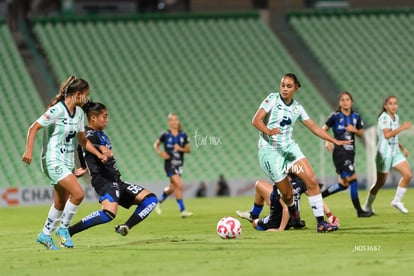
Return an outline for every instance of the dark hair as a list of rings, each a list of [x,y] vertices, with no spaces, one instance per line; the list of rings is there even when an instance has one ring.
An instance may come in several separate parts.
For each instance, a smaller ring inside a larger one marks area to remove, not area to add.
[[[82,79],[78,79],[74,76],[70,76],[66,81],[62,83],[59,89],[58,93],[48,106],[48,108],[49,108],[55,105],[60,101],[64,100],[67,96],[71,95],[78,91],[83,92],[88,89],[89,89],[89,85],[88,82]]]
[[[105,110],[107,110],[106,106],[103,104],[99,102],[88,101],[88,102],[83,105],[82,107],[87,116],[88,120],[94,115],[98,115],[102,113]]]
[[[338,100],[339,102],[341,98],[343,95],[348,95],[350,98],[352,102],[354,102],[353,98],[350,92],[346,91],[342,91],[339,95]],[[336,110],[338,112],[340,112],[341,109],[338,103],[338,106]],[[351,114],[352,112],[352,107],[351,109]]]
[[[299,88],[301,87],[301,83],[300,82],[296,76],[296,75],[292,73],[288,73],[284,75],[283,78],[287,77],[293,79],[296,86]]]
[[[386,110],[384,106],[388,103],[389,100],[393,98],[397,99],[397,97],[393,95],[389,95],[391,96],[386,97],[383,103],[381,112],[378,114],[378,117],[380,117],[383,112],[386,112]]]

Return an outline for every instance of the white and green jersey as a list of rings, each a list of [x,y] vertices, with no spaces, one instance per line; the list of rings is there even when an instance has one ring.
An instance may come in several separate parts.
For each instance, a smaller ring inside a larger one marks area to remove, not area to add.
[[[293,129],[294,125],[297,120],[304,121],[310,118],[300,103],[294,100],[288,105],[285,102],[281,97],[279,93],[272,93],[261,103],[260,108],[265,110],[267,114],[265,122],[269,129],[279,128],[281,133],[272,136],[266,135],[261,132],[258,144],[259,149],[264,148],[279,150],[286,149],[288,145],[295,142],[293,138]]]
[[[67,107],[63,101],[48,109],[37,121],[37,122],[45,128],[45,132],[42,153],[42,161],[46,161],[46,164],[57,163],[65,165],[70,169],[74,168],[75,164],[74,159],[74,152],[76,148],[76,138],[78,133],[85,131],[84,113],[81,107],[76,106],[74,113],[71,115]]]
[[[378,124],[377,128],[378,132],[378,137],[377,152],[381,154],[382,157],[389,157],[393,156],[399,152],[400,152],[399,144],[398,135],[387,139],[384,136],[383,129],[389,129],[392,131],[399,128],[399,118],[398,114],[394,114],[394,121],[387,112],[383,112],[378,119]]]

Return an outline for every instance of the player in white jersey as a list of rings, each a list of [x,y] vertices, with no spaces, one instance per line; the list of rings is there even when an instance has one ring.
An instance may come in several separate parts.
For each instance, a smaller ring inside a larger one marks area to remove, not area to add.
[[[378,119],[378,140],[376,156],[377,180],[371,187],[367,198],[363,208],[366,211],[372,211],[372,205],[380,188],[385,184],[389,171],[393,167],[401,174],[401,178],[399,182],[395,196],[390,206],[397,208],[401,213],[409,213],[402,202],[402,199],[407,189],[412,176],[411,168],[406,158],[408,155],[408,150],[399,143],[398,134],[403,131],[411,128],[411,123],[406,121],[400,126],[399,121],[399,117],[397,113],[398,107],[397,97],[393,96],[388,96],[383,103],[383,107]]]
[[[300,87],[300,83],[295,74],[289,73],[283,76],[281,80],[279,93],[272,93],[262,102],[253,118],[252,123],[260,132],[258,154],[261,167],[280,191],[285,202],[288,206],[292,218],[296,218],[293,196],[293,190],[287,177],[289,171],[293,168],[297,168],[296,173],[305,183],[308,191],[308,199],[317,222],[317,232],[328,232],[337,230],[338,227],[325,221],[324,217],[323,202],[319,186],[314,172],[310,164],[292,137],[293,127],[297,120],[301,121],[310,131],[321,138],[338,145],[350,144],[352,140],[344,141],[340,141],[332,137],[318,125],[311,120],[305,110],[298,102],[293,99],[293,96]]]
[[[27,133],[26,148],[22,160],[28,164],[30,164],[32,160],[33,147],[37,132],[41,127],[45,129],[45,140],[42,155],[42,169],[51,181],[54,188],[54,202],[49,211],[45,224],[41,233],[37,236],[37,241],[48,249],[54,250],[58,249],[55,245],[51,237],[51,233],[55,230],[60,221],[60,226],[56,233],[60,241],[60,246],[69,248],[73,247],[73,243],[69,234],[68,228],[76,211],[78,206],[82,201],[84,196],[83,191],[76,177],[73,173],[75,164],[74,159],[74,152],[76,148],[76,142],[74,138],[84,147],[95,155],[105,163],[108,157],[102,154],[85,138],[84,114],[81,106],[88,100],[89,88],[89,84],[84,80],[71,76],[62,84],[57,95],[48,107],[47,111],[31,125]]]

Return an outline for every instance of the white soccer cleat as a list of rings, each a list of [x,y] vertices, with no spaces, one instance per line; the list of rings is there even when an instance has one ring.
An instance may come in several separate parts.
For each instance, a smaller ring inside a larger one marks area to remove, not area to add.
[[[249,211],[241,211],[237,210],[236,213],[240,218],[248,220],[250,222],[254,221],[253,220],[252,215],[251,217],[251,212]]]
[[[180,211],[182,212],[180,213],[182,218],[184,218],[192,216],[192,213],[185,210],[182,210],[184,211]]]
[[[155,210],[158,215],[161,215],[162,213],[161,205],[162,204],[158,203],[155,208]]]
[[[397,209],[402,213],[407,214],[408,212],[408,211],[405,207],[403,203],[400,201],[392,201],[391,204],[391,206],[396,208]]]

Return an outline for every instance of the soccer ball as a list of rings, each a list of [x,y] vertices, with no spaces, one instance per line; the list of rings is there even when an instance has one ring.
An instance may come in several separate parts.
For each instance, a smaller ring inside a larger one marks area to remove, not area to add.
[[[216,230],[218,235],[223,239],[232,239],[237,238],[241,235],[242,227],[240,221],[232,217],[227,216],[219,220]]]

